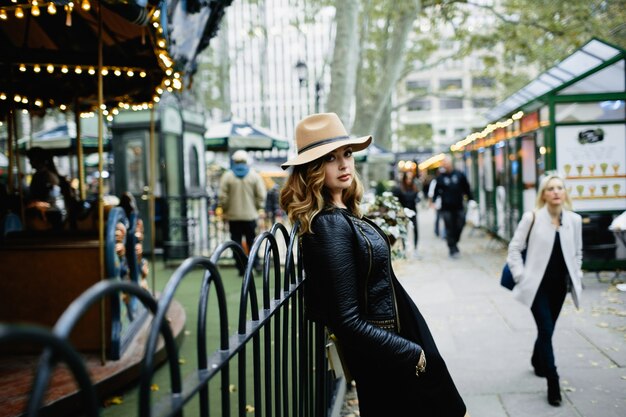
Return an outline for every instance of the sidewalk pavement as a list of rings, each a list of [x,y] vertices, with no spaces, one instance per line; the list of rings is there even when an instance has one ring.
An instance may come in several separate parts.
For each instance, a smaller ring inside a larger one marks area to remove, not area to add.
[[[536,329],[530,310],[512,298],[511,292],[499,286],[499,277],[506,258],[506,246],[480,230],[466,226],[459,246],[461,253],[460,259],[449,259],[446,242],[434,235],[434,211],[422,210],[419,214],[419,259],[411,258],[393,263],[396,274],[411,296],[426,319],[451,373],[472,417],[571,417],[626,417],[626,293],[620,292],[609,282],[614,273],[606,274],[600,283],[595,273],[585,273],[583,281],[585,287],[580,310],[576,310],[569,294],[558,321],[554,338],[555,355],[561,380],[563,402],[560,407],[552,407],[546,401],[547,381],[534,375],[530,362]]]

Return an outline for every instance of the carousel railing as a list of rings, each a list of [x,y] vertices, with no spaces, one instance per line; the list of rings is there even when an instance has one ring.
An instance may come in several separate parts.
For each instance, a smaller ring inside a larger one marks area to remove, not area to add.
[[[209,392],[211,382],[219,377],[220,416],[230,416],[235,406],[238,416],[250,415],[252,403],[255,416],[326,416],[337,409],[335,390],[346,382],[334,379],[325,355],[325,333],[323,327],[305,319],[303,296],[304,279],[300,254],[296,254],[297,228],[288,231],[282,224],[277,223],[256,238],[247,257],[242,247],[231,240],[221,244],[210,257],[190,257],[174,271],[158,300],[134,282],[108,279],[93,285],[69,306],[52,330],[25,331],[22,327],[0,326],[0,342],[15,339],[30,341],[51,340],[41,355],[28,408],[29,415],[38,415],[52,371],[59,358],[66,359],[77,378],[85,400],[83,412],[95,416],[93,387],[81,361],[68,343],[69,337],[75,324],[93,304],[108,297],[117,298],[122,293],[132,296],[154,315],[149,330],[139,378],[138,416],[182,416],[185,404],[198,400],[200,416],[216,415],[215,406],[211,407]],[[166,314],[182,281],[197,278],[196,270],[203,271],[198,300],[198,317],[196,345],[198,366],[189,375],[181,375],[178,352]],[[238,326],[234,334],[228,335],[227,301],[218,263],[225,253],[231,254],[246,265],[240,292]],[[164,337],[171,391],[154,399],[151,388],[156,367],[156,353],[159,336]],[[209,329],[207,323],[210,288],[216,293],[219,329]],[[230,402],[231,366],[236,361],[237,402]],[[211,340],[210,331],[217,334],[220,346],[212,353],[208,352],[207,341]],[[257,256],[262,257],[262,271],[256,276],[254,261]],[[280,257],[278,239],[284,240],[287,253]],[[252,398],[248,398],[248,388],[251,384]],[[250,365],[252,370],[252,379],[247,374]]]

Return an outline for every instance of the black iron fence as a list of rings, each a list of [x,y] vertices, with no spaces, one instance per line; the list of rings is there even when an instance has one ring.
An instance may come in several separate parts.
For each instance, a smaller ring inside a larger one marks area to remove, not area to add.
[[[69,306],[51,330],[29,326],[0,324],[0,344],[26,343],[44,346],[39,359],[26,409],[28,416],[39,416],[54,368],[61,362],[65,362],[77,381],[84,415],[99,415],[101,400],[97,396],[83,360],[69,342],[71,332],[77,322],[91,306],[103,299],[124,293],[135,297],[152,315],[139,378],[138,416],[182,416],[186,404],[198,400],[201,417],[216,414],[210,400],[209,387],[219,387],[219,416],[250,415],[252,406],[254,416],[327,416],[333,409],[337,410],[337,390],[344,383],[334,379],[328,368],[325,353],[326,336],[323,328],[305,319],[303,299],[303,273],[296,248],[297,237],[295,227],[290,232],[279,222],[256,238],[250,251],[251,257],[262,256],[262,272],[255,275],[252,258],[248,260],[242,248],[231,240],[219,245],[210,257],[192,257],[185,260],[170,278],[158,300],[137,284],[114,279],[99,282],[88,289]],[[198,303],[198,322],[196,343],[198,366],[189,374],[182,376],[176,343],[166,315],[181,282],[198,276],[190,272],[202,270],[202,280]],[[224,253],[232,254],[247,265],[241,286],[237,332],[229,336],[225,292],[218,264]],[[164,341],[171,389],[169,393],[153,398],[151,387],[156,368],[155,357],[160,337]],[[215,291],[219,317],[218,329],[206,329],[210,291]],[[219,348],[211,353],[207,350],[208,330],[219,335]],[[237,401],[231,402],[231,365],[236,362]],[[278,243],[281,239],[286,249],[282,264]]]
[[[227,221],[223,217],[218,209],[217,196],[202,195],[194,196],[171,196],[159,201],[161,217],[158,227],[161,228],[159,236],[163,236],[162,240],[156,244],[163,247],[163,261],[179,261],[190,257],[214,252],[221,242],[228,240],[230,235]],[[275,212],[265,211],[263,217],[258,218],[258,230],[269,231],[274,223],[283,221],[283,217]],[[279,239],[279,246],[284,252],[284,243]],[[230,256],[227,252],[226,256]]]

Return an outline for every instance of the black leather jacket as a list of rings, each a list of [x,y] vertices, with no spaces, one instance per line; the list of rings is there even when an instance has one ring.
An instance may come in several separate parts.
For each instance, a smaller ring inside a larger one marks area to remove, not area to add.
[[[305,304],[308,317],[329,327],[338,338],[344,350],[355,350],[361,357],[379,361],[389,358],[389,364],[416,365],[422,347],[398,335],[402,325],[399,320],[394,284],[398,285],[391,266],[391,258],[388,240],[382,231],[372,222],[364,218],[359,219],[342,209],[329,209],[317,215],[312,222],[312,233],[302,236],[302,252],[305,275]]]

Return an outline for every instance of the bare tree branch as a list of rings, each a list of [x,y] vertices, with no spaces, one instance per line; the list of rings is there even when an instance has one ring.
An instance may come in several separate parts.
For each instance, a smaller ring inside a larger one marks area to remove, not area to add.
[[[485,9],[491,12],[492,14],[505,23],[510,24],[528,26],[537,28],[549,33],[559,36],[563,36],[565,33],[562,31],[558,31],[550,28],[542,24],[537,21],[528,21],[516,20],[509,17],[497,11],[494,6],[484,4],[480,4],[467,1],[466,4],[475,7]]]
[[[433,68],[446,61],[450,59],[458,57],[460,53],[456,52],[445,56],[440,57],[434,61],[427,63],[421,66],[410,65],[406,67],[401,74],[400,79],[403,79],[410,74],[414,72],[419,72],[427,70]]]

